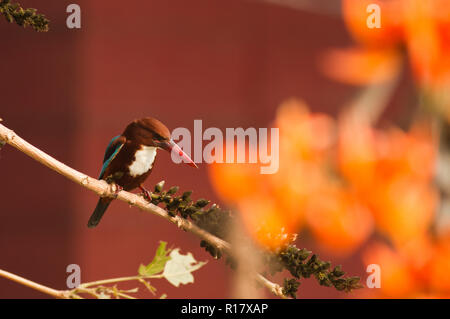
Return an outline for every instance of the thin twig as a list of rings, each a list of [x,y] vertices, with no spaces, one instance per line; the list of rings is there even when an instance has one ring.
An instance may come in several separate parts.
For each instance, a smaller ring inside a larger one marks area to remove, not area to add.
[[[0,139],[39,162],[76,183],[94,192],[98,195],[104,197],[115,197],[115,185],[111,185],[102,180],[98,180],[80,172],[68,166],[52,157],[29,143],[17,135],[17,134],[0,123]],[[232,255],[231,245],[227,242],[200,228],[190,221],[179,216],[170,216],[168,212],[160,207],[152,204],[140,196],[126,191],[120,191],[116,198],[140,209],[154,214],[165,219],[174,224],[179,228],[188,231],[217,248],[217,249],[226,253]],[[282,292],[282,288],[278,285],[271,282],[259,274],[256,279],[259,283],[266,287],[276,295],[283,298],[287,297]]]
[[[97,286],[102,285],[120,282],[127,281],[150,279],[159,279],[165,277],[162,275],[157,275],[147,276],[135,275],[137,276],[132,276],[108,279],[85,283],[80,285],[80,286],[85,287]]]
[[[52,288],[42,285],[9,272],[0,269],[0,276],[28,287],[41,292],[48,295],[52,296],[56,298],[67,298],[68,296],[67,291],[64,291],[56,290]]]

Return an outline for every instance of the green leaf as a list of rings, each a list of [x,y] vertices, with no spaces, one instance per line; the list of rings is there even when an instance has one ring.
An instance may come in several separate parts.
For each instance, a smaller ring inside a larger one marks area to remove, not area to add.
[[[155,256],[151,262],[146,266],[142,264],[139,267],[138,271],[139,275],[144,276],[151,276],[159,273],[163,271],[166,264],[171,258],[171,257],[167,255],[170,253],[170,250],[166,250],[167,242],[161,241],[159,246],[157,249]]]
[[[210,201],[205,199],[199,199],[195,204],[196,207],[202,208],[209,204]]]
[[[138,270],[138,274],[142,276],[145,276],[146,270],[146,266],[142,264],[141,263]]]

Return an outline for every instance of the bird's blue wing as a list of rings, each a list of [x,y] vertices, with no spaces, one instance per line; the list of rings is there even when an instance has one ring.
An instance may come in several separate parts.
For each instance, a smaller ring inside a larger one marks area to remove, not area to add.
[[[102,179],[105,171],[108,166],[118,153],[123,146],[124,144],[124,139],[119,135],[118,135],[111,140],[105,152],[102,169],[100,174],[99,179]]]

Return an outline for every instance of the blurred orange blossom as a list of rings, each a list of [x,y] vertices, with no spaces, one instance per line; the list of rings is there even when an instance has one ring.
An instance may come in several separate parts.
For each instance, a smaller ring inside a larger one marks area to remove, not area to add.
[[[432,106],[450,118],[450,1],[444,0],[342,0],[342,9],[344,20],[350,33],[359,44],[357,47],[330,50],[322,59],[321,67],[328,76],[337,80],[348,84],[361,85],[383,82],[393,78],[399,73],[402,58],[408,58],[416,80],[422,94],[431,98]],[[367,21],[369,14],[366,7],[371,4],[378,4],[381,12],[381,28],[368,28]]]
[[[393,127],[381,129],[372,126],[355,112],[345,111],[336,119],[321,113],[311,113],[303,102],[292,99],[279,107],[273,126],[280,128],[279,155],[280,160],[279,171],[272,175],[260,175],[256,165],[242,164],[212,164],[209,171],[212,183],[221,199],[238,210],[249,234],[263,247],[275,250],[289,242],[290,234],[307,228],[321,246],[336,255],[348,255],[363,247],[362,261],[365,265],[376,264],[381,266],[382,288],[360,292],[360,296],[396,298],[413,297],[450,297],[450,234],[433,231],[441,195],[434,183],[436,168],[438,144],[429,123],[417,121],[406,131]],[[345,83],[356,85],[370,85],[390,81],[398,76],[403,63],[407,58],[422,96],[431,97],[434,105],[450,120],[450,0],[342,0],[343,16],[348,29],[359,45],[351,48],[330,50],[324,57],[322,67],[329,76]],[[367,6],[374,3],[380,5],[382,28],[367,28]]]
[[[358,248],[373,233],[374,225],[394,242],[400,244],[419,234],[425,233],[432,220],[437,201],[437,193],[431,184],[433,175],[435,155],[431,139],[424,128],[417,128],[407,133],[394,128],[387,131],[381,131],[362,124],[345,115],[336,121],[327,115],[310,113],[303,102],[291,100],[280,106],[274,125],[280,129],[280,161],[279,172],[271,175],[260,175],[256,165],[246,164],[214,164],[210,166],[210,176],[216,191],[223,200],[239,210],[250,234],[261,242],[260,230],[265,229],[265,233],[272,233],[272,241],[262,240],[263,244],[274,250],[282,241],[273,241],[277,232],[296,233],[306,224],[319,242],[337,254],[348,254]]]
[[[364,249],[363,261],[366,265],[376,263],[382,267],[382,289],[372,291],[371,296],[388,297],[414,297],[449,296],[450,282],[445,276],[450,270],[450,240],[430,233],[439,201],[439,193],[433,182],[435,174],[436,145],[428,125],[417,123],[407,132],[395,127],[384,129],[374,128],[350,112],[345,112],[336,120],[325,114],[311,113],[303,102],[293,99],[283,103],[279,108],[273,125],[279,128],[280,165],[278,173],[270,175],[259,175],[258,164],[211,164],[209,169],[212,184],[222,200],[239,211],[247,231],[257,243],[268,249],[275,250],[288,243],[292,234],[306,227],[323,248],[336,255],[347,255],[353,253],[372,237],[372,242]],[[388,242],[376,240],[382,235]],[[247,147],[248,152],[256,150]]]

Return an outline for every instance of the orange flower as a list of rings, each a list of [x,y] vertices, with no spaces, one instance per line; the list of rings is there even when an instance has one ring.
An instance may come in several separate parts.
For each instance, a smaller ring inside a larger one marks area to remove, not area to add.
[[[275,124],[280,130],[280,152],[287,161],[297,162],[301,161],[320,162],[327,159],[327,153],[333,142],[334,136],[334,121],[330,116],[322,113],[311,113],[304,102],[295,99],[291,99],[283,103],[278,109]]]
[[[450,19],[450,6],[442,1],[438,1],[434,0],[430,1],[410,0],[405,2],[403,7],[405,18],[405,30],[406,42],[413,68],[418,78],[423,86],[437,85],[444,81],[448,81],[450,66],[450,44],[448,36],[448,26]],[[444,12],[448,13],[446,17],[442,16]]]
[[[341,118],[339,128],[338,163],[341,174],[345,177],[362,202],[370,207],[374,215],[378,229],[392,239],[396,244],[403,243],[427,232],[437,207],[438,193],[430,184],[434,173],[436,156],[431,136],[428,130],[417,126],[407,133],[394,129],[385,132],[378,130],[374,130],[356,117],[347,114]]]
[[[340,118],[338,125],[327,115],[310,113],[302,102],[292,100],[283,104],[278,111],[275,123],[280,129],[280,160],[278,173],[270,175],[260,175],[259,164],[210,164],[210,174],[213,185],[221,198],[236,207],[240,213],[246,230],[256,242],[269,249],[275,250],[289,242],[291,233],[298,232],[305,223],[315,238],[327,249],[335,254],[345,255],[354,252],[371,236],[375,227],[391,240],[398,252],[381,251],[383,259],[395,256],[396,260],[391,263],[391,273],[396,274],[400,262],[409,265],[409,275],[399,280],[406,281],[430,282],[425,270],[429,265],[430,255],[414,256],[415,248],[429,251],[433,249],[430,241],[425,240],[432,222],[439,198],[436,190],[432,185],[436,159],[435,146],[428,127],[415,125],[408,133],[397,129],[381,130],[375,129],[354,115],[346,114]],[[392,287],[387,289],[390,296],[398,294]],[[440,272],[441,267],[435,266],[436,272]],[[256,151],[247,148],[247,153]],[[239,144],[236,149],[244,146]]]
[[[430,186],[416,182],[406,177],[378,183],[381,183],[375,187],[371,203],[378,229],[385,234],[397,244],[402,244],[418,236],[423,236],[428,230],[433,219],[438,200],[436,191]]]
[[[402,19],[402,15],[398,13],[401,11],[402,0],[342,0],[342,10],[345,22],[346,22],[348,29],[357,40],[365,45],[372,47],[390,47],[397,46],[403,38]],[[368,5],[375,4],[380,7],[381,21],[382,28],[369,28],[367,25],[367,20],[370,14],[367,11]]]
[[[398,176],[409,176],[423,182],[430,182],[435,172],[435,167],[436,155],[435,146],[429,128],[417,125],[408,133],[395,129],[385,132],[377,132],[376,147],[379,155],[378,168],[378,176],[384,179],[389,179]]]
[[[375,264],[380,266],[380,273],[381,285],[380,290],[383,296],[390,298],[404,298],[409,297],[417,290],[418,283],[411,272],[409,268],[407,260],[395,251],[386,245],[381,243],[377,243],[371,245],[365,252],[363,256],[363,261],[365,265]],[[379,291],[375,291],[376,294]]]
[[[285,220],[285,216],[279,206],[279,203],[269,196],[263,196],[263,194],[259,194],[239,202],[238,208],[246,230],[253,238],[258,243],[266,249],[275,250],[289,243],[292,237],[290,235],[296,231],[293,225]]]
[[[209,166],[209,171],[210,179],[215,190],[222,200],[231,204],[236,204],[238,201],[258,192],[258,190],[264,187],[264,181],[260,172],[259,164],[237,163],[214,163]],[[257,152],[255,148],[251,147],[245,148],[245,145],[233,145],[235,155],[238,149],[241,151],[245,152],[247,159],[250,152]],[[226,149],[226,144],[224,144],[224,149]]]
[[[321,62],[321,67],[328,76],[344,83],[359,85],[364,85],[382,82],[394,78],[399,73],[400,65],[400,57],[407,58],[421,91],[429,97],[433,107],[443,113],[450,121],[450,6],[447,0],[342,0],[342,7],[343,16],[349,31],[361,46],[355,49],[333,50],[325,55]],[[380,6],[381,28],[368,28],[367,21],[372,12],[367,12],[367,7],[371,4],[376,4]]]
[[[302,101],[290,100],[279,108],[275,124],[279,129],[280,136],[279,145],[280,158],[279,169],[277,173],[268,175],[260,175],[259,164],[216,164],[210,165],[210,177],[215,190],[224,201],[237,206],[248,231],[259,243],[272,249],[284,243],[287,234],[299,231],[304,221],[304,213],[311,199],[326,181],[326,177],[324,168],[329,158],[330,149],[334,139],[334,122],[328,115],[310,113]],[[256,151],[253,149],[246,149],[247,153]],[[246,147],[237,144],[236,149]]]
[[[430,288],[434,291],[440,293],[449,295],[450,293],[450,240],[446,239],[439,242],[436,246],[432,260],[429,268],[430,274]]]
[[[450,242],[448,238],[438,238],[432,239],[428,236],[418,236],[404,245],[397,246],[396,250],[380,243],[373,244],[366,249],[363,258],[365,264],[379,264],[381,273],[381,289],[372,292],[372,297],[407,298],[449,298],[450,294],[450,282],[448,274],[450,271]]]
[[[385,49],[374,49],[359,47],[358,48],[336,49],[330,50],[323,55],[320,60],[320,66],[324,74],[333,79],[351,85],[362,85],[386,82],[394,77],[399,72],[401,65],[401,56],[397,50],[391,48]]]
[[[303,223],[304,212],[311,198],[326,181],[326,177],[324,173],[324,166],[329,159],[329,152],[334,139],[334,122],[328,115],[310,113],[303,102],[292,99],[281,105],[277,112],[276,123],[280,130],[280,164],[278,173],[267,176],[271,186],[271,195],[277,199],[281,211],[293,229],[300,229]]]
[[[376,135],[373,129],[358,118],[351,114],[347,113],[342,116],[339,122],[338,149],[337,163],[341,174],[350,182],[359,189],[366,190],[372,188],[376,172],[377,155],[376,148]]]
[[[433,106],[443,114],[444,114],[450,122],[450,94],[449,92],[450,84],[450,7],[448,1],[437,0],[429,1],[409,0],[408,5],[405,4],[404,9],[406,13],[407,19],[405,19],[405,33],[407,38],[406,45],[414,73],[423,91],[432,98]]]
[[[302,165],[302,163],[287,163],[284,159],[280,161],[280,165],[278,173],[267,176],[271,187],[268,195],[276,199],[278,203],[279,210],[279,214],[284,216],[286,222],[293,231],[298,231],[303,224],[304,218],[304,214],[307,204],[315,190],[321,183],[323,179],[320,171],[315,165]]]
[[[259,169],[256,165],[246,164],[237,164],[239,163],[231,164],[222,163],[220,164],[215,164],[209,165],[209,171],[210,179],[215,190],[221,199],[230,204],[234,204],[240,200],[255,193],[261,187],[260,180]]]
[[[343,255],[351,253],[361,245],[371,235],[373,228],[373,219],[370,211],[345,189],[336,187],[332,187],[325,191],[315,195],[307,212],[307,222],[313,234],[320,243],[327,249],[331,251],[335,254]]]

